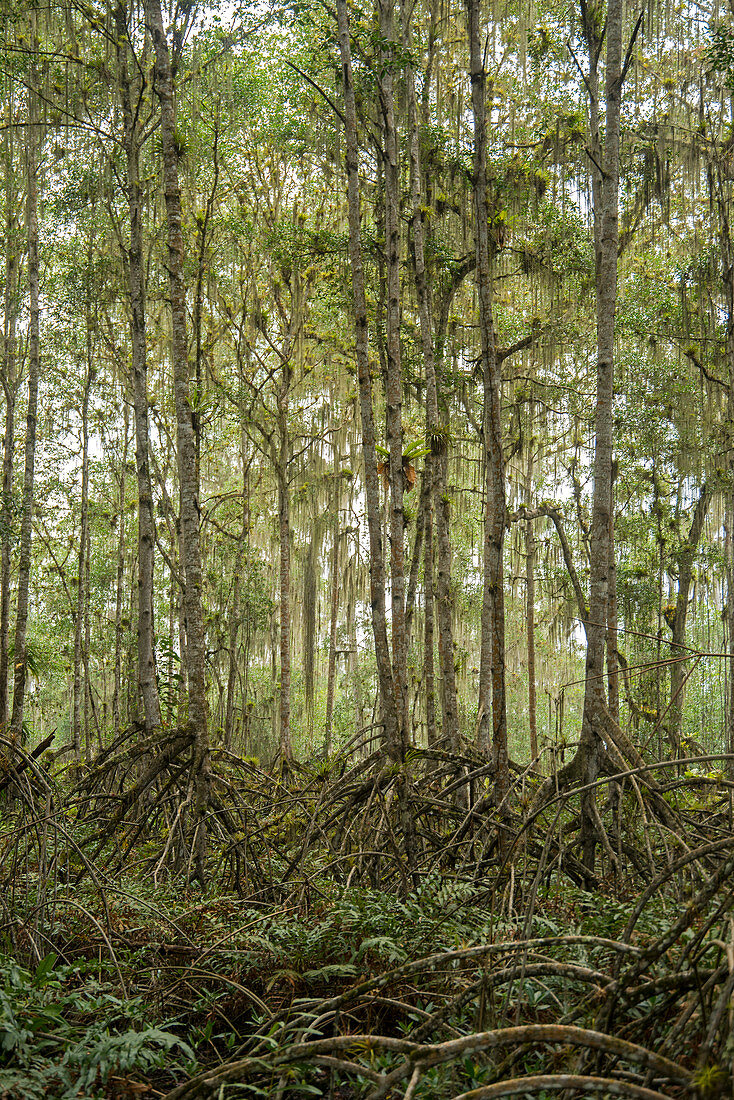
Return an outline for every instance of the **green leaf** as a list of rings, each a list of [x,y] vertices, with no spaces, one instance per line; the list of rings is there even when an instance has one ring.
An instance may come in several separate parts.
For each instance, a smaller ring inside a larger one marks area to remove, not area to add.
[[[51,952],[41,960],[36,970],[32,983],[36,986],[42,985],[48,975],[54,968],[58,957],[55,953]]]

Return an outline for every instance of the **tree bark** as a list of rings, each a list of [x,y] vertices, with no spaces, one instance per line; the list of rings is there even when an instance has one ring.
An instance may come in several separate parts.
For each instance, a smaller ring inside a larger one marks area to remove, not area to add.
[[[240,448],[242,468],[242,521],[239,552],[237,556],[229,637],[229,661],[224,729],[224,745],[228,748],[232,745],[235,725],[234,719],[238,663],[240,620],[242,615],[241,600],[241,579],[242,569],[247,559],[250,535],[250,516],[249,461],[246,430],[242,427],[240,435]]]
[[[536,546],[533,520],[528,516],[525,522],[526,568],[526,598],[527,644],[528,698],[528,717],[531,760],[536,761],[538,754],[535,643],[535,564]],[[527,508],[531,506],[533,462],[533,444],[530,440],[528,446],[527,475],[525,493]]]
[[[727,494],[727,605],[728,627],[728,679],[727,718],[725,742],[726,751],[733,758],[727,761],[725,771],[729,778],[734,777],[734,540],[732,534],[732,526],[734,522],[734,492],[731,488]],[[734,463],[729,459],[729,475],[731,483],[734,484]],[[734,402],[730,396],[730,424],[733,423]]]
[[[10,736],[13,741],[20,743],[22,736],[27,669],[26,643],[29,608],[29,589],[32,564],[31,550],[34,503],[35,463],[38,391],[40,367],[40,342],[38,200],[37,148],[40,143],[40,138],[37,114],[36,69],[32,64],[28,84],[27,184],[26,219],[28,262],[29,314],[28,349],[28,397],[24,462],[24,471],[14,646],[14,681]]]
[[[434,572],[433,507],[430,488],[433,478],[430,470],[431,456],[426,456],[430,467],[425,473],[430,487],[425,496],[424,537],[424,684],[427,742],[429,747],[436,747],[439,742],[436,719],[435,688],[434,639],[435,634],[434,617]]]
[[[609,579],[606,660],[607,664],[607,678],[609,701],[609,711],[614,720],[619,724],[620,716],[618,638],[617,570],[616,565],[613,500],[610,515],[609,550]]]
[[[210,794],[210,770],[205,667],[206,652],[202,600],[199,492],[193,411],[190,394],[187,327],[187,311],[183,264],[184,254],[180,184],[178,171],[179,149],[176,127],[175,92],[168,44],[163,26],[160,0],[145,0],[146,19],[155,50],[155,89],[161,104],[161,134],[165,199],[168,235],[168,265],[172,326],[172,359],[177,429],[177,454],[180,495],[181,556],[185,574],[184,602],[186,622],[186,643],[185,658],[188,688],[188,718],[195,736],[193,761],[195,834],[193,843],[196,876],[204,885],[207,830],[206,819]]]
[[[88,421],[89,397],[92,378],[90,365],[88,362],[84,383],[81,406],[82,430],[82,459],[80,505],[80,529],[77,565],[76,600],[74,615],[74,646],[72,734],[76,763],[80,765],[82,758],[82,706],[84,695],[84,686],[82,682],[82,667],[84,662],[83,641],[83,633],[86,605],[86,572],[88,532],[89,460],[89,444]]]
[[[431,491],[431,476],[429,468],[425,468],[421,481],[421,492],[416,517],[416,526],[406,598],[406,635],[409,646],[411,635],[412,623],[415,610],[415,601],[423,553],[424,528],[426,513],[426,497]]]
[[[678,588],[675,607],[670,624],[672,630],[671,647],[672,662],[670,668],[671,696],[668,733],[671,750],[676,757],[683,755],[681,742],[686,670],[686,663],[680,659],[684,656],[687,616],[693,565],[700,541],[707,512],[713,494],[710,486],[704,482],[699,494],[688,534],[678,553]]]
[[[726,726],[725,747],[728,754],[734,754],[734,243],[729,215],[730,207],[727,196],[730,185],[728,164],[719,163],[716,167],[716,181],[723,277],[727,314],[726,344],[725,348],[728,371],[727,402],[727,420],[728,428],[726,473],[728,482],[725,499],[726,567],[726,599],[728,643],[727,669],[728,695],[726,701]],[[729,760],[725,770],[729,778],[734,777],[734,760]]]
[[[280,553],[279,591],[280,599],[280,622],[279,627],[280,649],[280,692],[278,733],[280,762],[285,772],[293,763],[293,753],[290,723],[291,697],[291,623],[290,504],[288,478],[288,471],[290,459],[290,440],[288,434],[288,418],[290,375],[290,366],[287,360],[282,364],[282,381],[278,401],[279,444],[275,466],[277,475]]]
[[[10,716],[9,699],[10,599],[11,571],[12,567],[15,410],[18,383],[16,334],[20,292],[17,230],[12,186],[13,140],[13,126],[8,126],[6,137],[7,172],[5,233],[6,239],[3,348],[2,385],[5,399],[5,416],[3,448],[2,498],[0,518],[0,730],[7,730]]]
[[[426,270],[424,232],[421,196],[421,166],[417,110],[412,67],[408,66],[406,72],[410,143],[410,172],[415,281],[418,301],[422,348],[426,383],[426,422],[427,442],[431,452],[427,467],[429,472],[437,539],[437,583],[436,587],[439,635],[438,651],[441,682],[442,735],[451,750],[458,753],[461,747],[459,726],[453,636],[453,601],[451,583],[450,507],[447,482],[448,456],[448,433],[441,425],[431,317],[432,311]],[[410,45],[407,22],[404,28],[405,45]]]
[[[386,433],[389,455],[391,612],[393,677],[401,745],[405,747],[409,743],[407,681],[407,642],[405,624],[405,551],[402,397],[402,374],[400,336],[400,203],[398,138],[395,120],[394,85],[394,11],[393,0],[378,0],[382,44],[378,83],[382,115],[384,146],[386,288]]]
[[[336,682],[336,632],[339,608],[339,541],[340,537],[339,524],[339,452],[334,450],[334,491],[332,505],[334,512],[331,528],[331,602],[329,608],[329,665],[326,678],[326,718],[324,734],[324,748],[327,757],[331,751],[332,728],[334,716],[334,689]]]
[[[606,704],[604,685],[604,649],[608,608],[612,474],[614,355],[614,338],[617,291],[619,162],[622,79],[622,0],[609,0],[606,23],[606,68],[605,79],[606,125],[601,185],[594,184],[596,253],[597,371],[595,418],[594,480],[590,564],[589,611],[585,673],[585,689],[580,750],[582,784],[591,784],[598,778],[603,752],[603,735]],[[581,801],[582,860],[592,882],[597,840],[596,815],[596,790],[584,791]],[[601,45],[589,31],[590,66],[594,75]],[[598,105],[592,93],[592,143]],[[590,15],[584,22],[590,28]]]
[[[156,533],[149,460],[150,439],[149,434],[146,329],[146,301],[143,256],[143,221],[139,162],[141,138],[137,112],[133,105],[133,93],[128,66],[129,44],[126,7],[119,5],[115,13],[118,37],[118,76],[123,112],[123,144],[126,157],[128,210],[130,243],[125,259],[130,307],[130,327],[133,401],[136,439],[136,465],[138,496],[138,619],[137,625],[138,679],[143,706],[145,728],[148,733],[161,726],[161,714],[156,672],[154,633],[154,561]]]
[[[483,536],[483,592],[478,713],[478,739],[480,751],[493,757],[495,776],[495,800],[501,802],[509,787],[505,674],[505,643],[503,559],[506,512],[504,460],[502,444],[502,390],[501,363],[497,354],[492,305],[492,288],[487,197],[486,75],[483,64],[479,0],[467,0],[467,10],[474,133],[473,176],[476,266],[484,402],[483,421],[485,475],[485,498]]]
[[[114,683],[112,702],[112,718],[115,737],[119,737],[121,730],[121,716],[120,709],[122,678],[122,653],[123,631],[122,617],[124,586],[126,525],[125,513],[126,491],[126,467],[128,451],[128,433],[129,427],[128,404],[123,401],[123,450],[120,468],[119,483],[118,535],[117,558],[115,616]]]
[[[358,171],[359,153],[356,102],[353,81],[346,0],[338,0],[336,4],[344,96],[344,118],[348,204],[349,248],[355,329],[355,354],[357,365],[366,500],[370,553],[370,598],[378,677],[381,715],[387,752],[395,762],[401,759],[403,747],[387,631],[385,599],[385,582],[380,514],[380,492],[374,422],[371,373],[369,359],[367,315],[361,239],[360,190]]]
[[[395,131],[390,49],[383,48],[384,65],[379,80],[385,135],[386,215],[386,248],[388,256],[387,349],[387,415],[390,491],[391,577],[393,662],[391,667],[386,625],[384,571],[380,525],[379,491],[369,359],[367,318],[361,243],[358,163],[359,147],[346,0],[337,0],[337,15],[344,90],[346,154],[350,256],[355,318],[355,345],[359,385],[366,498],[370,544],[370,567],[372,619],[377,663],[380,706],[387,753],[392,761],[404,765],[408,743],[407,684],[407,647],[405,627],[405,586],[404,553],[402,387],[400,359],[399,212],[397,135]],[[403,871],[403,890],[407,894],[410,888],[409,875],[415,876],[415,826],[410,801],[410,774],[405,768],[398,786],[400,826],[405,848],[406,867]],[[392,42],[392,0],[380,0],[380,21],[383,43]]]
[[[734,440],[731,435],[728,441],[728,455],[727,470],[729,482],[726,497],[727,533],[727,570],[726,575],[727,593],[728,639],[728,688],[727,727],[725,744],[727,753],[734,757],[734,490]],[[734,252],[730,240],[728,254],[729,261],[727,287],[728,321],[726,346],[729,372],[727,402],[729,432],[734,433]],[[734,776],[734,758],[727,762],[726,773],[730,778]]]

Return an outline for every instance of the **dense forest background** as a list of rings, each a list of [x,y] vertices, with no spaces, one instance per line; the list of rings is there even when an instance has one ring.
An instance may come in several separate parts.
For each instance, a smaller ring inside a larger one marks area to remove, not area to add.
[[[3,2],[0,158],[3,438],[0,540],[0,1082],[3,1096],[390,1096],[619,1095],[646,1098],[732,1095],[734,956],[732,916],[734,737],[734,11],[719,4],[449,0],[258,4]]]

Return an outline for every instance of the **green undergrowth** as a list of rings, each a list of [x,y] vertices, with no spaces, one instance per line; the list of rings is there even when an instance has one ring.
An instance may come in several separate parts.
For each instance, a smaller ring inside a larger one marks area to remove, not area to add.
[[[618,938],[629,918],[634,902],[604,899],[573,888],[539,890],[532,915],[507,909],[499,920],[493,893],[484,884],[451,880],[433,875],[405,900],[377,890],[315,885],[298,904],[257,906],[234,897],[136,881],[132,876],[103,888],[88,885],[57,894],[43,938],[58,945],[63,958],[52,951],[34,969],[21,966],[10,952],[0,957],[0,1095],[7,1098],[151,1096],[164,1093],[199,1068],[214,1065],[248,1047],[256,1034],[273,1044],[294,1040],[292,1021],[329,997],[421,958],[456,952],[482,944],[572,934]],[[351,1031],[408,1036],[453,995],[458,982],[468,986],[482,974],[482,963],[452,961],[405,980],[398,975],[380,998],[355,1003],[350,1009]],[[444,1021],[449,1034],[468,1034],[477,1028],[515,1021],[548,1021],[572,1011],[583,991],[564,978],[516,981],[511,1006],[500,996],[480,1008],[477,996],[459,999]],[[452,1095],[451,1089],[475,1087],[492,1078],[493,1064],[470,1059],[426,1073],[416,1096]],[[636,935],[659,936],[674,917],[675,905],[661,902],[645,910],[637,925]],[[556,959],[595,966],[604,951],[579,944],[549,951]],[[324,1095],[324,1077],[310,1068],[294,1078],[290,1095]],[[371,1059],[381,1073],[390,1069],[390,1053]],[[313,1026],[311,1038],[327,1033],[329,1026]],[[349,1084],[357,1097],[366,1081]]]
[[[153,1070],[194,1068],[195,1054],[179,1033],[158,1025],[151,1019],[151,1007],[138,997],[124,997],[114,983],[101,981],[91,973],[88,965],[59,966],[56,954],[48,953],[33,971],[23,968],[11,957],[0,955],[0,1088],[3,1096],[39,1100],[51,1096],[64,1098],[120,1096],[132,1085],[136,1074],[150,1075]]]

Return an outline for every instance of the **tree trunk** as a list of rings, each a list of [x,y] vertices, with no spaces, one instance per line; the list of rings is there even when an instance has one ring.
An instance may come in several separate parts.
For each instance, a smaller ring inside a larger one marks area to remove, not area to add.
[[[387,751],[392,760],[399,761],[402,755],[402,735],[398,720],[398,713],[387,631],[385,600],[385,583],[380,513],[380,494],[368,345],[367,314],[361,240],[360,207],[360,189],[358,171],[359,154],[356,103],[354,91],[346,0],[338,0],[336,4],[343,84],[348,202],[349,248],[355,327],[355,353],[357,365],[365,483],[365,490],[370,552],[370,598],[378,677],[381,714]]]
[[[728,627],[728,677],[727,724],[725,740],[725,750],[733,758],[727,761],[725,772],[730,779],[734,776],[734,550],[732,530],[734,522],[734,492],[731,488],[727,494],[727,605]],[[730,458],[729,469],[730,482],[734,484],[734,465]],[[730,408],[734,413],[734,403],[732,399],[730,383]],[[730,413],[730,424],[734,422]]]
[[[247,436],[243,426],[240,436],[240,445],[242,469],[242,521],[240,543],[234,582],[233,604],[230,622],[229,643],[229,662],[224,730],[224,746],[229,748],[233,741],[236,688],[238,665],[238,654],[240,621],[242,613],[241,604],[241,576],[242,568],[246,561],[249,546],[250,528],[249,460],[247,450]]]
[[[453,636],[453,601],[451,587],[451,569],[450,512],[447,481],[448,457],[448,434],[442,427],[439,414],[438,394],[431,317],[432,311],[426,270],[421,188],[422,173],[421,168],[417,110],[412,70],[409,66],[406,73],[410,139],[410,170],[415,281],[418,301],[423,357],[426,381],[426,420],[427,442],[432,452],[427,466],[430,478],[437,538],[437,599],[439,638],[438,648],[441,684],[442,735],[451,750],[458,753],[461,749],[459,728]],[[410,45],[407,24],[404,29],[405,46]]]
[[[122,617],[124,586],[126,521],[125,514],[126,492],[126,467],[128,451],[128,405],[123,400],[123,451],[120,469],[119,492],[118,533],[116,587],[115,616],[114,683],[112,702],[112,718],[115,737],[119,737],[121,730],[121,718],[120,709],[122,674],[122,652],[123,632]]]
[[[145,728],[148,733],[161,726],[161,714],[156,672],[154,637],[154,577],[155,523],[149,461],[149,443],[145,281],[143,259],[142,201],[139,168],[140,142],[141,138],[137,112],[133,108],[132,91],[128,67],[127,11],[120,5],[116,10],[119,82],[124,122],[123,144],[126,156],[128,209],[130,232],[130,245],[126,260],[129,301],[133,399],[136,439],[136,464],[138,495],[138,619],[137,627],[138,677],[143,706]]]
[[[428,746],[432,748],[437,746],[439,740],[436,722],[434,648],[434,572],[433,531],[433,514],[432,495],[430,488],[433,478],[429,467],[425,475],[429,485],[429,490],[425,495],[424,542],[424,685],[427,738]],[[433,461],[432,456],[426,456],[430,467]]]
[[[727,592],[728,640],[728,687],[727,730],[725,742],[726,751],[734,757],[734,529],[734,439],[730,436],[728,443],[728,476],[729,482],[726,497],[727,533],[727,570],[726,574]],[[734,265],[734,257],[730,241],[729,248],[729,278],[727,282],[728,309],[727,346],[727,354],[729,374],[728,397],[728,421],[730,433],[734,432]],[[734,758],[727,762],[726,773],[730,778],[734,777]]]
[[[613,500],[610,515],[609,550],[609,581],[608,604],[607,633],[607,677],[609,700],[609,711],[615,722],[619,725],[620,715],[619,680],[618,637],[617,571],[616,567]]]
[[[730,184],[728,162],[718,164],[716,172],[717,198],[719,211],[720,237],[724,287],[727,311],[726,356],[728,371],[727,408],[728,437],[727,444],[727,474],[728,482],[725,499],[726,563],[726,602],[728,637],[727,677],[728,685],[728,696],[726,702],[727,723],[726,727],[725,746],[727,752],[734,755],[734,245],[729,216],[730,204],[727,200]],[[734,777],[734,760],[728,760],[725,773],[730,777]]]
[[[84,692],[84,686],[82,680],[82,667],[84,662],[83,643],[83,633],[86,604],[86,571],[88,532],[89,454],[88,421],[89,397],[92,378],[90,365],[88,362],[81,403],[82,431],[82,467],[80,505],[80,529],[77,567],[76,602],[74,616],[74,645],[72,733],[76,763],[80,765],[82,758],[82,707]]]
[[[529,736],[531,758],[534,762],[538,757],[536,685],[535,641],[535,558],[536,550],[534,524],[532,518],[527,518],[525,522],[526,566],[526,597],[527,643],[528,699]],[[531,440],[528,444],[528,454],[525,498],[528,509],[532,506],[533,445]]]
[[[467,0],[474,135],[473,187],[474,193],[476,267],[484,401],[483,424],[486,498],[484,513],[483,586],[478,723],[479,749],[488,756],[491,750],[495,771],[495,798],[499,804],[509,788],[505,675],[504,598],[503,558],[506,515],[504,459],[502,445],[502,389],[501,366],[496,349],[492,304],[491,264],[488,224],[487,190],[486,77],[483,63],[479,0]]]
[[[400,334],[400,201],[398,136],[395,122],[393,56],[388,44],[394,43],[394,15],[393,0],[379,0],[380,29],[383,42],[379,72],[379,91],[383,124],[384,148],[386,281],[386,435],[389,454],[391,603],[393,678],[402,751],[409,742],[407,682],[407,643],[405,627],[405,542],[402,401],[402,376]]]
[[[28,261],[29,315],[28,348],[28,403],[27,407],[23,489],[16,610],[13,702],[10,729],[11,740],[21,743],[27,669],[26,646],[30,577],[32,565],[31,551],[34,496],[35,454],[40,355],[39,263],[37,206],[38,200],[37,146],[40,142],[37,121],[36,71],[33,64],[28,78],[27,187],[26,220]]]
[[[291,695],[291,622],[290,505],[288,479],[288,471],[290,456],[290,441],[288,435],[288,392],[290,384],[290,368],[288,362],[283,362],[283,378],[278,401],[279,441],[276,469],[278,484],[278,499],[280,558],[279,589],[280,599],[280,691],[278,737],[280,760],[283,770],[287,772],[293,761],[293,753],[290,723]]]
[[[424,528],[426,513],[426,497],[431,491],[431,477],[429,469],[425,467],[421,482],[421,491],[416,518],[416,526],[406,598],[406,636],[409,646],[410,642],[412,623],[415,610],[415,600],[423,553]]]
[[[612,477],[614,338],[617,291],[619,166],[622,77],[622,0],[609,0],[606,24],[607,51],[605,84],[606,128],[601,185],[594,187],[595,206],[597,346],[598,357],[595,414],[594,482],[591,539],[589,604],[584,703],[580,747],[582,784],[592,784],[599,775],[603,750],[604,713],[606,709],[604,685],[604,648],[608,608]],[[582,859],[591,883],[594,870],[596,846],[596,791],[588,790],[581,797],[581,818]],[[589,32],[591,70],[595,75],[600,43]],[[593,143],[598,104],[590,86]],[[590,15],[585,22],[590,26]]]
[[[6,218],[5,223],[6,243],[2,384],[5,400],[5,417],[3,451],[2,498],[0,516],[1,535],[0,540],[0,730],[7,731],[10,714],[9,701],[10,595],[13,532],[13,497],[15,409],[18,382],[17,365],[16,331],[19,302],[19,274],[17,230],[11,181],[13,153],[13,131],[10,125],[6,133],[6,154],[8,166],[8,185],[6,191]]]
[[[385,61],[379,80],[385,135],[387,290],[387,416],[391,513],[391,575],[393,664],[391,668],[386,626],[384,572],[380,526],[379,491],[368,346],[367,317],[361,245],[357,116],[352,73],[346,0],[337,0],[337,14],[344,92],[350,262],[355,315],[355,339],[360,398],[366,497],[370,543],[371,610],[377,662],[381,714],[387,752],[393,762],[404,764],[408,741],[407,688],[407,650],[405,626],[405,587],[404,556],[402,384],[400,360],[398,158],[392,94],[392,56],[383,50]],[[410,891],[409,875],[415,875],[415,826],[410,801],[410,776],[406,768],[398,787],[400,826],[405,848],[406,866],[403,876],[403,891]],[[392,42],[392,0],[380,0],[380,20],[382,37]]]
[[[89,602],[91,565],[91,534],[88,519],[88,500],[87,503],[87,534],[84,558],[84,633],[83,652],[84,674],[83,688],[84,708],[84,718],[83,722],[85,749],[85,761],[90,764],[92,757],[91,728],[90,717],[94,719],[98,737],[98,745],[101,744],[101,733],[92,692],[92,685],[89,662],[91,649],[91,622]]]
[[[206,818],[209,802],[210,775],[205,666],[206,652],[202,602],[202,581],[199,496],[193,413],[189,385],[186,290],[183,271],[184,249],[178,164],[179,158],[174,87],[168,44],[163,27],[160,0],[145,0],[146,19],[155,50],[155,90],[161,103],[161,134],[165,198],[168,234],[168,264],[172,325],[172,357],[177,427],[177,456],[181,506],[180,517],[182,558],[185,575],[184,599],[186,622],[186,664],[188,687],[188,718],[195,736],[193,768],[194,784],[194,849],[195,873],[201,883],[205,884]]]
[[[686,670],[686,662],[680,659],[684,656],[687,616],[693,564],[701,537],[706,516],[713,493],[709,485],[704,483],[699,494],[688,535],[681,547],[678,556],[678,588],[675,607],[670,624],[672,629],[671,648],[672,663],[670,667],[671,697],[669,717],[669,743],[674,756],[679,758],[683,755],[681,742]]]
[[[329,642],[325,726],[325,751],[328,757],[331,751],[333,716],[336,672],[336,655],[339,585],[339,548],[340,538],[339,505],[339,451],[335,451],[334,489],[332,535],[331,586]]]

